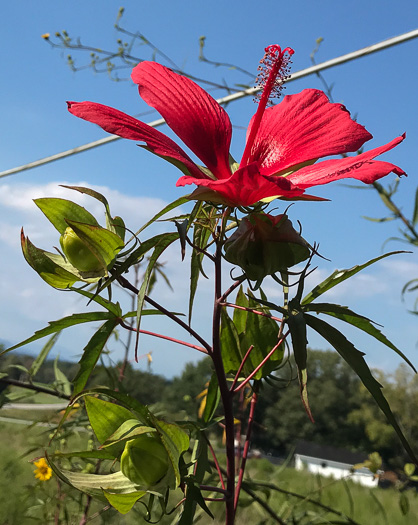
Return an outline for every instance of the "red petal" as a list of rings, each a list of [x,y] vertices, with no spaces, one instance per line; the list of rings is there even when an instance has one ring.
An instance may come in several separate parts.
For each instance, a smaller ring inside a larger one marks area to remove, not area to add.
[[[260,162],[260,170],[262,174],[273,175],[285,169],[307,161],[341,153],[357,151],[366,141],[371,139],[372,135],[362,126],[353,121],[344,106],[340,104],[330,103],[327,97],[322,91],[307,89],[298,94],[285,96],[282,102],[276,106],[265,111],[251,153],[251,160]]]
[[[229,177],[231,173],[229,165],[229,149],[232,131],[230,120],[224,109],[205,91],[191,80],[175,73],[169,69],[154,62],[143,62],[134,68],[131,76],[134,82],[138,84],[140,96],[160,113],[170,127],[210,170],[219,179]]]
[[[91,102],[67,102],[68,110],[74,115],[88,121],[98,125],[108,132],[124,138],[145,142],[152,152],[158,155],[171,158],[182,163],[193,176],[199,178],[205,176],[185,152],[173,141],[168,137],[154,128],[126,114],[111,107]]]
[[[326,184],[333,181],[348,178],[353,178],[369,184],[393,172],[399,176],[406,175],[402,169],[388,162],[376,161],[372,161],[375,157],[393,148],[405,139],[405,134],[396,138],[387,144],[353,157],[324,161],[320,163],[300,169],[287,177],[292,183],[303,189],[318,185]]]
[[[276,196],[282,196],[290,198],[300,196],[304,191],[293,185],[288,179],[281,177],[266,177],[260,174],[256,163],[253,163],[238,170],[227,179],[213,181],[208,179],[194,179],[191,177],[181,177],[177,182],[177,186],[182,186],[193,183],[199,186],[203,186],[218,193],[223,197],[225,202],[232,206],[249,206],[259,201],[264,198]]]

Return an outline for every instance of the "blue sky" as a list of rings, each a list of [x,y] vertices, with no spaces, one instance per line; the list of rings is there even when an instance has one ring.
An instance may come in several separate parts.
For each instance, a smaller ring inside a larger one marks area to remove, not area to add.
[[[132,31],[138,30],[188,72],[220,82],[250,82],[246,76],[198,62],[198,38],[205,34],[207,58],[236,64],[255,73],[265,45],[274,43],[295,48],[292,71],[308,68],[317,37],[325,38],[316,61],[324,61],[416,28],[418,5],[410,1],[319,1],[297,0],[293,2],[197,2],[174,0],[157,3],[127,0],[122,25]],[[18,0],[2,7],[0,61],[3,74],[0,103],[3,122],[0,171],[106,136],[100,129],[68,114],[65,100],[94,100],[134,115],[147,109],[130,82],[111,82],[103,75],[85,71],[74,73],[65,65],[67,52],[51,49],[40,35],[65,30],[85,44],[111,48],[118,37],[113,27],[119,5],[112,2],[30,2]],[[18,236],[21,225],[36,244],[47,249],[58,242],[53,229],[48,227],[31,200],[41,196],[73,196],[58,189],[58,183],[82,184],[101,189],[107,195],[115,213],[123,214],[130,228],[136,230],[153,210],[185,193],[174,185],[179,175],[174,168],[135,146],[133,142],[121,140],[103,147],[0,180],[0,290],[4,310],[0,322],[0,338],[10,341],[26,338],[49,321],[82,307],[70,294],[49,289],[25,263],[20,252]],[[333,99],[344,104],[374,136],[367,148],[376,147],[407,131],[407,140],[383,158],[402,167],[410,176],[402,179],[396,199],[406,215],[411,214],[417,182],[415,164],[418,136],[416,95],[418,39],[328,70],[324,75],[334,86]],[[290,210],[290,219],[302,221],[304,237],[321,244],[321,251],[331,262],[319,261],[316,282],[336,268],[347,268],[381,254],[386,238],[398,235],[395,221],[381,225],[365,221],[362,216],[384,217],[386,211],[374,191],[349,189],[336,183],[318,188],[314,193],[332,200],[325,203],[296,203]],[[417,340],[416,317],[408,315],[399,295],[404,282],[418,275],[417,253],[393,257],[367,270],[349,285],[335,290],[333,299],[383,324],[385,334],[417,364]],[[198,358],[190,351],[142,338],[143,353],[153,349],[154,371],[170,376],[179,372],[185,361]],[[160,300],[177,309],[188,284],[187,268],[174,249],[166,257],[168,273],[177,291],[175,295],[162,285],[157,291]],[[237,159],[242,155],[246,126],[256,107],[249,98],[227,106],[235,128],[232,152]],[[355,344],[367,354],[369,364],[390,371],[400,362],[388,349],[367,338],[350,333]],[[91,333],[86,327],[59,340],[61,358],[76,359]],[[204,283],[196,312],[196,327],[204,333],[206,304],[211,300],[211,289]],[[285,92],[290,95],[308,87],[323,88],[315,75],[289,83]],[[100,215],[100,208],[82,198],[83,205]],[[135,50],[141,58],[151,58],[145,46]],[[319,338],[311,338],[312,347],[326,348]],[[384,249],[403,249],[403,245],[391,241]],[[70,52],[80,65],[89,58]],[[112,343],[115,360],[120,354],[117,345]],[[150,113],[143,120],[152,121],[159,115]]]

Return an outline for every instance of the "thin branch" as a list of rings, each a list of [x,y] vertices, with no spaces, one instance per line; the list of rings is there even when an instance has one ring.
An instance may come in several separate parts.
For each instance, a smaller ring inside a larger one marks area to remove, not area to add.
[[[236,488],[235,499],[235,511],[238,506],[239,497],[242,485],[249,450],[252,431],[253,427],[254,419],[255,408],[258,400],[258,384],[255,384],[251,400],[249,417],[248,418],[247,430],[242,457],[239,474],[238,480]]]
[[[240,376],[242,370],[250,354],[254,347],[254,345],[250,345],[250,346],[243,358],[241,362],[230,389],[231,392],[233,392],[236,384]]]
[[[222,303],[222,306],[230,307],[250,312],[255,314],[258,315],[270,318],[278,322],[282,322],[283,320],[284,319],[273,316],[269,313],[263,312],[250,308],[241,306],[231,303],[230,303],[224,302],[226,303]]]
[[[0,378],[0,383],[4,383],[10,385],[16,386],[27,389],[42,393],[48,394],[63,399],[70,400],[72,397],[56,390],[50,388],[44,387],[30,383],[23,382],[21,381],[3,377],[4,378]]]
[[[212,352],[212,348],[202,337],[183,321],[174,314],[158,303],[146,295],[145,296],[145,300],[152,306],[157,309],[183,328],[186,331],[198,341],[199,341],[209,354]],[[138,296],[139,291],[136,287],[131,284],[126,278],[122,276],[118,276],[117,280],[121,286],[130,290]]]
[[[190,343],[167,336],[157,333],[141,329],[140,328],[139,333],[140,333],[158,338],[164,339],[169,341],[175,343],[192,348],[207,355],[208,351],[204,348]],[[119,324],[126,329],[132,332],[138,332],[138,330],[120,320]]]
[[[273,348],[261,362],[246,379],[242,381],[239,386],[234,389],[233,393],[236,393],[246,386],[246,385],[257,373],[264,365],[270,358],[287,337],[291,331],[287,331],[279,340],[278,342]]]
[[[222,470],[220,466],[216,455],[212,445],[209,439],[205,436],[208,446],[208,447],[212,455],[214,464],[219,476],[220,482],[223,489],[225,490],[225,485],[222,473]]]

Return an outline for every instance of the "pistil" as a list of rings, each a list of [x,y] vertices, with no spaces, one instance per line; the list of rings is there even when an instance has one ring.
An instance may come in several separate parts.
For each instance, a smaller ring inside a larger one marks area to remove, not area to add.
[[[256,84],[264,88],[258,98],[258,108],[253,121],[244,152],[240,165],[242,167],[247,165],[252,162],[251,151],[265,110],[271,98],[280,96],[284,81],[289,75],[289,69],[290,59],[294,52],[290,47],[286,48],[282,51],[280,46],[276,45],[271,45],[265,48],[265,54],[258,68],[258,75],[256,79]]]

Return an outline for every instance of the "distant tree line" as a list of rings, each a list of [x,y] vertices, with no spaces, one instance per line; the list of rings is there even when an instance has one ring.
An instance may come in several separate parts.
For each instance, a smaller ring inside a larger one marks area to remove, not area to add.
[[[298,440],[302,439],[368,453],[378,451],[391,468],[402,467],[408,459],[394,431],[356,375],[335,352],[329,351],[310,350],[308,362],[308,382],[309,400],[315,423],[310,422],[301,403],[298,384],[292,375],[291,363],[275,374],[273,380],[262,384],[263,394],[257,408],[255,429],[252,446],[272,455],[284,456],[290,453]],[[119,382],[118,365],[113,370],[101,365],[97,366],[90,380],[90,386],[106,386],[119,389],[130,394],[144,404],[152,405],[161,414],[167,413],[181,421],[196,416],[202,400],[201,394],[212,373],[210,360],[204,359],[196,363],[187,363],[181,375],[170,380],[152,372],[135,369],[129,363],[125,368],[123,381]],[[404,365],[400,365],[392,375],[376,370],[378,380],[384,387],[384,392],[413,449],[418,450],[418,377]],[[34,358],[27,355],[11,353],[0,358],[0,370],[11,378],[22,380],[28,379],[25,369],[29,370]],[[54,362],[47,360],[36,374],[36,382],[50,385],[55,381]],[[59,361],[59,368],[70,380],[77,372],[77,363]],[[222,428],[212,430],[222,436]]]

